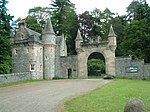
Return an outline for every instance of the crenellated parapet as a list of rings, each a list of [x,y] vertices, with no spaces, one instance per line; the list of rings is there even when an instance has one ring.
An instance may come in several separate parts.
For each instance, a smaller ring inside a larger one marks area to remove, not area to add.
[[[102,39],[100,36],[96,37],[89,37],[89,40],[85,42],[84,40],[83,42],[83,39],[79,30],[78,31],[77,37],[76,38],[76,50],[78,54],[81,50],[82,53],[85,49],[94,48],[102,48],[106,47],[104,48],[111,50],[113,52],[115,52],[117,46],[116,41],[116,34],[115,34],[112,26],[111,24],[108,36],[108,39],[106,40],[102,40]]]

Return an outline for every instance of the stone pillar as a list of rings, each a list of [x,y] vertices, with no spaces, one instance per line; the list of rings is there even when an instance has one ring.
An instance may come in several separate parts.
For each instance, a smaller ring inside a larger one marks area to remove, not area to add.
[[[85,52],[80,52],[82,53],[78,53],[78,78],[88,78],[87,67],[87,61],[86,57],[87,57]]]
[[[106,74],[110,74],[115,76],[115,53],[111,52],[110,50],[106,50],[105,52],[105,56],[106,70]]]

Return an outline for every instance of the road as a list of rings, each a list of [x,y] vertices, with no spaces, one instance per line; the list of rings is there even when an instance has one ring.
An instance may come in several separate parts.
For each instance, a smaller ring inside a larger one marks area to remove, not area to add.
[[[55,112],[58,107],[60,102],[67,98],[80,95],[99,87],[111,81],[100,79],[85,80],[81,79],[83,80],[59,80],[45,81],[35,82],[17,85],[3,88],[0,88],[0,112]]]

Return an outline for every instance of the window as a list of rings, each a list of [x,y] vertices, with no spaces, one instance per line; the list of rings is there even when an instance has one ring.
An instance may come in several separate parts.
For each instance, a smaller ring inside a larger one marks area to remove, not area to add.
[[[40,48],[40,53],[42,53],[42,48]]]
[[[42,71],[42,65],[40,65],[40,71]]]
[[[45,54],[45,60],[48,60],[48,58]]]
[[[27,53],[29,53],[29,48],[27,48]]]
[[[21,39],[24,39],[24,35],[22,33],[21,35]]]
[[[16,48],[14,51],[15,56],[16,54],[17,56],[18,51]]]
[[[31,64],[30,67],[30,71],[35,71],[35,64]]]

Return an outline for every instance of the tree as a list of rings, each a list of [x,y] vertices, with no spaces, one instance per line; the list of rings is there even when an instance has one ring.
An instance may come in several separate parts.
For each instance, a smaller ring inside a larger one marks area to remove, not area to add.
[[[11,17],[8,13],[7,15],[7,11],[6,4],[9,2],[5,0],[1,0],[0,3],[0,74],[5,73],[9,73],[11,69],[11,48],[10,35],[11,29],[10,22],[12,19],[12,15]]]
[[[46,7],[35,7],[30,9],[29,10],[27,18],[26,16],[27,27],[37,32],[42,33],[42,29],[44,28],[46,18],[49,16],[51,11],[50,12],[50,8]]]
[[[80,27],[82,38],[83,36],[84,41],[87,41],[89,37],[94,36],[92,34],[92,30],[94,23],[93,25],[92,14],[91,16],[90,12],[86,11],[84,13],[80,14],[78,19]]]
[[[131,17],[131,16],[128,15],[133,15],[132,17],[133,18],[127,21],[130,21],[126,23],[125,28],[125,33],[124,40],[121,44],[123,51],[123,55],[127,56],[132,54],[133,58],[145,59],[145,62],[150,62],[149,56],[150,48],[150,44],[149,46],[150,40],[150,21],[150,8],[146,1],[144,0],[136,0],[138,1],[133,1],[136,2],[136,6],[135,4],[133,8],[132,6],[132,11],[130,8],[130,11],[128,6],[128,12],[129,12],[127,16]],[[129,6],[130,6],[134,3],[132,2]]]
[[[97,9],[92,10],[94,11],[88,12],[90,11],[85,11],[83,14],[79,15],[79,22],[81,30],[81,33],[84,38],[94,38],[100,36],[104,39],[107,39],[108,38],[108,34],[110,26],[111,22],[112,24],[112,20],[114,17],[113,18],[114,14],[115,13],[112,13],[107,7],[103,12],[96,8]]]
[[[52,21],[54,28],[55,31],[58,36],[59,34],[59,36],[63,34],[64,34],[66,38],[67,36],[67,42],[68,50],[69,54],[75,54],[75,45],[74,41],[76,37],[77,29],[78,29],[77,16],[75,12],[75,8],[74,4],[73,4],[68,0],[53,0],[51,6],[52,6],[51,9],[52,9],[51,13],[52,17]]]
[[[127,8],[127,18],[129,21],[134,20],[140,20],[146,18],[150,19],[150,13],[147,12],[150,12],[150,9],[148,3],[147,4],[146,0],[135,0],[137,1],[132,1],[131,3]]]
[[[150,62],[149,56],[150,48],[150,44],[149,46],[150,40],[150,31],[149,33],[150,29],[150,23],[146,23],[148,22],[144,20],[137,21],[139,20],[136,20],[132,21],[129,25],[128,23],[125,30],[126,30],[125,38],[123,42],[122,41],[121,45],[123,49],[124,53],[123,53],[125,56],[132,55],[134,59],[138,58],[139,59],[145,59],[146,62]]]

